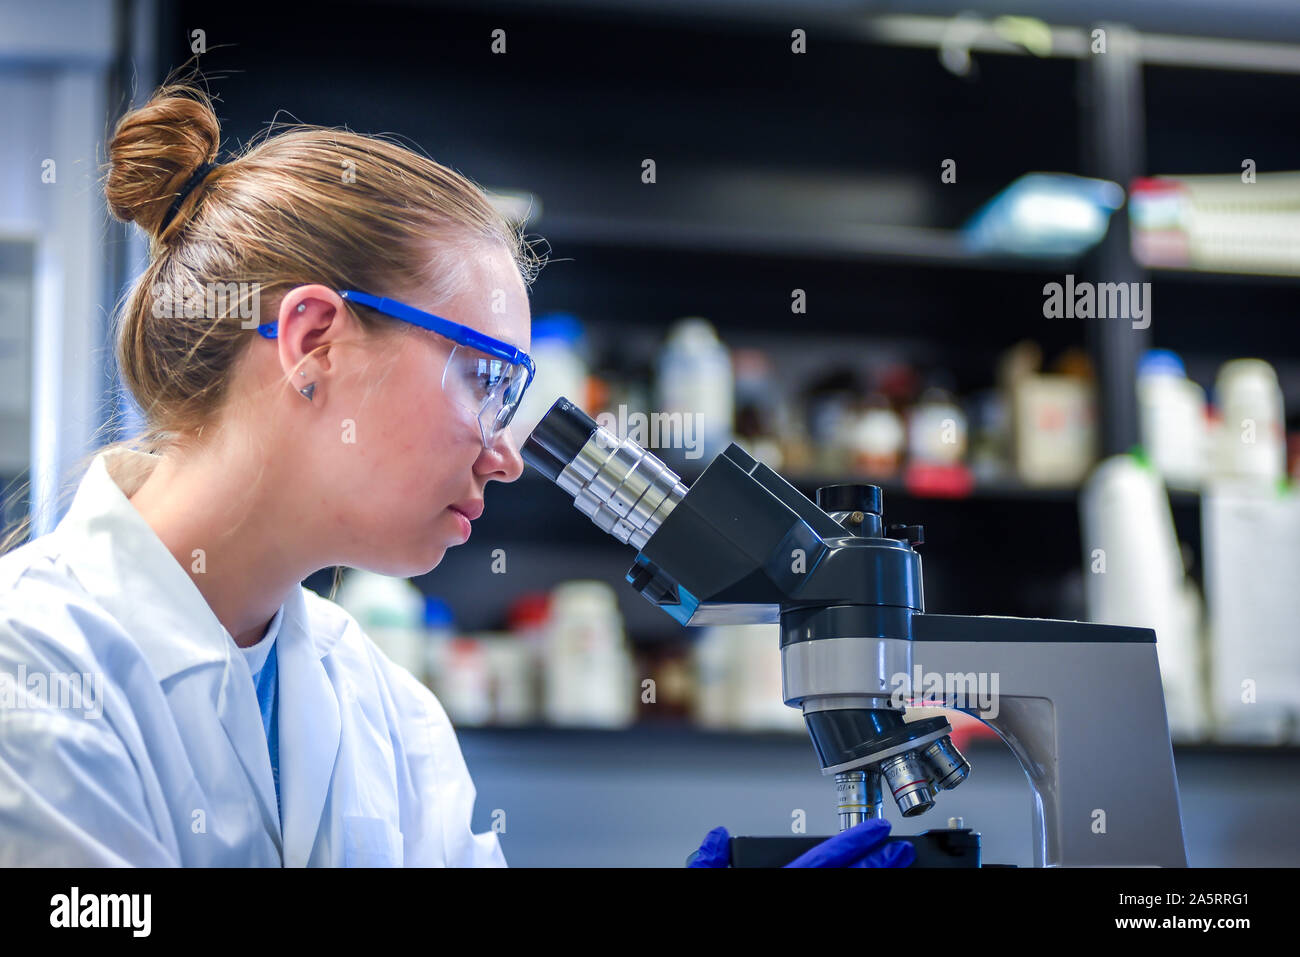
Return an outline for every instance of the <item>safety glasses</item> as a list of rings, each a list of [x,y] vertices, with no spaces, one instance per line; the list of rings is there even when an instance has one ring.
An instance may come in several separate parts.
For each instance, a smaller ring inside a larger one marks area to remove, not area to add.
[[[484,448],[491,448],[501,431],[508,426],[535,374],[535,361],[522,350],[477,330],[397,301],[351,290],[342,290],[338,293],[344,300],[374,309],[383,314],[439,334],[455,343],[443,373],[442,386],[445,393],[477,419]],[[266,338],[276,338],[278,322],[258,325],[258,332]]]

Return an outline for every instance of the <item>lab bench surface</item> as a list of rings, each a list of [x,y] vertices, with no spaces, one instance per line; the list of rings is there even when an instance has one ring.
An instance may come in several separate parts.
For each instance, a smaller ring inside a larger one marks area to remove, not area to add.
[[[478,794],[473,821],[475,832],[491,829],[494,818],[505,825],[500,841],[510,866],[679,867],[714,826],[725,825],[733,835],[790,835],[793,820],[802,813],[808,835],[836,832],[833,781],[822,776],[809,741],[795,734],[749,734],[638,726],[625,731],[546,729],[460,728],[457,734]],[[1300,755],[1294,750],[1175,748],[1188,860],[1192,866],[1300,866],[1300,823],[1293,811],[1300,784]],[[894,806],[885,811],[896,835],[946,827],[949,816],[980,832],[985,862],[1029,866],[1031,795],[1024,771],[1001,742],[977,741],[966,749],[973,772],[958,789],[940,793],[931,812],[903,822]]]

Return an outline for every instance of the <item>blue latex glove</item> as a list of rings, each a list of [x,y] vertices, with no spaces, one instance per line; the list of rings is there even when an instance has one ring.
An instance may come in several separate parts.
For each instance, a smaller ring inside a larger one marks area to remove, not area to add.
[[[889,834],[892,825],[885,819],[869,819],[818,844],[785,866],[790,867],[863,867],[876,868],[893,867],[906,868],[915,860],[915,850],[910,842],[901,842],[877,847]],[[729,847],[730,835],[725,827],[716,827],[708,833],[689,867],[726,867],[730,866]]]

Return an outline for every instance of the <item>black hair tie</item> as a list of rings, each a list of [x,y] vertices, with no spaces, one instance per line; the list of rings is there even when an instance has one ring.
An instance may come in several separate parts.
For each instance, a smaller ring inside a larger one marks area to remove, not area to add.
[[[192,190],[214,169],[223,164],[215,162],[205,162],[197,168],[182,187],[179,193],[169,209],[162,223],[159,233],[160,236],[167,228],[178,212],[181,205]]]

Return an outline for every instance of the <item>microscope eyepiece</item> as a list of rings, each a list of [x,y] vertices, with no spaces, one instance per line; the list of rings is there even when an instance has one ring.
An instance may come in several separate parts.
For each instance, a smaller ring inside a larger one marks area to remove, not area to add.
[[[521,453],[526,463],[541,472],[573,498],[574,505],[603,530],[621,542],[641,549],[689,490],[661,460],[630,440],[620,440],[563,396],[556,401],[524,442]]]
[[[527,463],[545,474],[554,481],[563,467],[575,457],[600,426],[581,409],[566,398],[560,396],[534,428],[521,449],[521,455]],[[560,467],[550,474],[557,462]]]
[[[527,464],[543,474],[552,482],[556,482],[568,462],[557,457],[546,447],[540,443],[532,443],[531,436],[521,449],[521,454]]]

